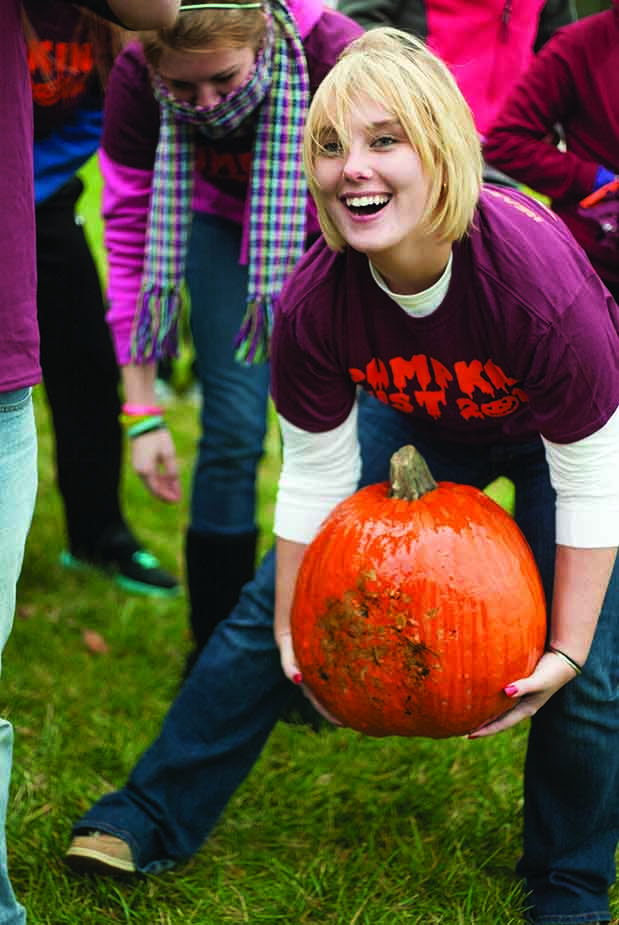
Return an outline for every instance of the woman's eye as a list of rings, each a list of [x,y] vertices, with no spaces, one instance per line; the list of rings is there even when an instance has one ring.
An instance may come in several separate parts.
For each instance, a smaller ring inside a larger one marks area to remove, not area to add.
[[[372,147],[389,147],[397,143],[398,139],[393,136],[387,135],[376,137],[372,142]]]
[[[342,147],[341,142],[335,138],[333,139],[325,139],[321,144],[321,151],[325,154],[331,156],[339,156],[342,152]]]
[[[170,87],[173,91],[182,92],[188,92],[193,89],[193,85],[187,82],[174,80],[170,82]]]

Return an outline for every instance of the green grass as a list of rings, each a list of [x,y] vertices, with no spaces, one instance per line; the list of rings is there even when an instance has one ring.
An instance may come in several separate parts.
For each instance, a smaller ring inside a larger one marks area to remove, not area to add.
[[[526,732],[524,726],[491,740],[371,740],[348,730],[313,731],[279,724],[255,768],[235,796],[207,844],[191,861],[177,870],[132,884],[76,877],[62,862],[72,823],[100,794],[122,784],[136,759],[152,739],[175,693],[188,645],[184,600],[173,602],[130,597],[99,576],[64,572],[57,561],[64,542],[61,509],[54,483],[51,435],[43,394],[35,396],[40,437],[40,490],[19,588],[15,627],[5,653],[0,713],[9,716],[17,731],[8,833],[10,866],[14,886],[34,925],[104,925],[111,922],[150,925],[223,925],[227,923],[315,925],[511,925],[520,921],[523,900],[513,870],[520,849],[522,765]],[[129,519],[166,566],[181,573],[181,534],[185,523],[189,476],[197,434],[196,409],[187,401],[179,401],[168,415],[182,465],[185,500],[178,508],[153,501],[127,466],[124,488]],[[278,443],[272,431],[261,477],[261,524],[268,543],[278,459]],[[97,631],[109,646],[106,654],[89,651],[83,636],[86,629]],[[95,246],[99,248],[93,188],[82,209],[95,226]]]

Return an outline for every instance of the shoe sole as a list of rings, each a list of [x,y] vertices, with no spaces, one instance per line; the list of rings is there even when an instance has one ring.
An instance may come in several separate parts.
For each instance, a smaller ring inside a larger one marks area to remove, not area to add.
[[[165,598],[174,598],[180,596],[181,590],[179,586],[171,588],[161,588],[153,585],[149,585],[120,575],[114,575],[115,583],[122,588],[130,592],[146,596]]]
[[[65,856],[66,863],[74,872],[100,874],[118,877],[136,877],[138,873],[133,862],[120,859],[113,858],[106,854],[93,849],[79,848],[72,848]]]
[[[90,563],[78,559],[66,550],[60,554],[59,561],[63,567],[73,571],[92,573],[111,577],[118,586],[129,592],[145,596],[164,598],[174,598],[180,596],[181,590],[179,585],[172,588],[163,588],[134,580],[113,572],[107,572],[102,568]]]

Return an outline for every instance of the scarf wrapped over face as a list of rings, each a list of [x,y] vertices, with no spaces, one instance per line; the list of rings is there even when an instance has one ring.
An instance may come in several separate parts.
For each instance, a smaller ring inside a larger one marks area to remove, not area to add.
[[[266,39],[249,80],[214,107],[206,108],[175,100],[159,77],[153,74],[153,88],[160,105],[161,125],[155,163],[147,231],[144,269],[133,332],[131,358],[138,363],[175,355],[178,349],[178,322],[183,300],[182,291],[191,226],[195,149],[198,132],[213,140],[227,136],[261,105],[250,176],[248,279],[247,310],[235,342],[237,360],[248,365],[267,360],[273,302],[304,249],[307,189],[302,168],[302,135],[309,102],[309,82],[304,49],[293,19],[282,0],[268,0]]]

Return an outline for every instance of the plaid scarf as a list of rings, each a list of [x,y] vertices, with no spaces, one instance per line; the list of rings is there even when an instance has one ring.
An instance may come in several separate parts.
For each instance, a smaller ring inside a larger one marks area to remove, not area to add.
[[[302,132],[309,101],[309,83],[303,45],[284,0],[268,0],[272,16],[268,19],[266,40],[250,79],[215,107],[206,108],[175,100],[157,75],[153,76],[154,93],[160,104],[161,126],[156,156],[146,240],[145,262],[132,339],[132,360],[139,362],[177,354],[178,344],[178,322],[182,301],[182,288],[191,226],[193,181],[196,137],[198,131],[210,138],[222,138],[234,130],[261,104],[250,179],[249,254],[247,310],[235,342],[237,360],[248,365],[267,360],[273,301],[304,249],[305,234],[306,187],[302,166]]]

